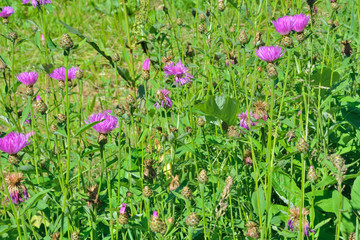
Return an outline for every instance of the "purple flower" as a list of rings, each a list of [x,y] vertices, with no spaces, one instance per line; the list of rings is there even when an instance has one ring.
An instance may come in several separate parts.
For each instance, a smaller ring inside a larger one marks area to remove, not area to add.
[[[153,211],[153,216],[154,218],[158,218],[158,212],[157,211]]]
[[[254,117],[254,115],[250,110],[250,114],[246,113],[248,112],[243,112],[237,116],[240,118],[240,127],[244,128],[248,130],[249,130],[249,124],[248,126],[249,121],[249,117],[250,117]],[[256,123],[251,121],[251,118],[250,119],[250,125],[255,127]]]
[[[19,173],[14,173],[6,174],[5,176],[5,180],[10,196],[11,200],[14,204],[18,204],[19,202],[23,202],[27,200],[29,196],[26,188],[22,183],[24,178],[22,173],[21,172]]]
[[[123,203],[121,208],[120,209],[120,214],[125,214],[126,212],[126,203]]]
[[[17,78],[20,82],[27,86],[31,86],[35,84],[37,82],[38,78],[38,73],[36,72],[23,72],[18,75]]]
[[[150,70],[150,59],[145,59],[147,60],[144,60],[142,69],[145,70]]]
[[[263,46],[255,50],[256,55],[262,60],[267,62],[270,63],[271,63],[280,58],[286,52],[281,53],[281,47],[277,46]]]
[[[118,125],[118,119],[115,117],[110,115],[110,114],[109,110],[102,113],[94,113],[89,116],[88,121],[85,121],[87,124],[98,121],[102,121],[102,122],[95,124],[92,128],[99,133],[106,134],[110,132],[115,129]]]
[[[156,94],[156,96],[161,102],[161,104],[158,103],[158,102],[153,105],[157,108],[161,107],[170,108],[172,105],[173,104],[172,101],[169,96],[170,93],[171,92],[166,89],[165,88],[163,89],[159,89]]]
[[[275,21],[272,21],[273,24],[277,32],[282,35],[288,35],[291,31],[293,27],[293,17],[291,16],[284,16],[279,18]]]
[[[32,120],[31,119],[31,114],[30,112],[27,118],[26,117],[25,123],[30,124],[31,124]]]
[[[29,138],[31,134],[31,133],[25,135],[21,133],[15,132],[10,132],[9,134],[2,138],[0,138],[0,150],[10,155],[14,155],[30,144]]]
[[[65,68],[63,67],[57,69],[56,70],[55,68],[53,72],[49,74],[50,77],[56,80],[63,81],[65,81]],[[76,79],[76,73],[78,70],[83,71],[79,69],[81,68],[75,67],[69,68],[67,72],[68,80],[71,80]]]
[[[297,32],[303,32],[305,28],[308,23],[310,16],[308,15],[301,14],[293,16],[293,25],[292,30],[296,31]]]
[[[42,101],[41,97],[38,95],[36,97],[36,101]]]
[[[290,227],[290,231],[294,232],[298,227],[300,224],[300,217],[301,213],[300,211],[300,207],[294,207],[290,209],[290,217],[287,223],[286,227]],[[302,220],[302,225],[304,229],[304,233],[307,237],[308,236],[311,234],[309,233],[315,233],[315,231],[309,227],[309,223],[306,218],[306,217],[309,213],[309,211],[308,210],[304,208],[302,212],[303,217]]]
[[[41,40],[44,41],[45,41],[45,38],[43,33],[41,36]]]
[[[7,18],[11,16],[15,11],[12,7],[8,6],[4,6],[6,7],[3,7],[1,12],[0,13],[0,17],[3,18]]]
[[[49,4],[50,4],[53,2],[50,0],[23,0],[23,4],[26,4],[30,2],[31,1],[32,5],[34,8],[38,6]]]
[[[174,75],[175,77],[175,85],[179,85],[181,86],[187,84],[187,83],[193,81],[190,79],[194,77],[188,73],[188,68],[186,68],[182,63],[180,59],[179,61],[176,65],[174,62],[170,63],[165,66],[164,65],[164,70],[166,77],[168,77]]]

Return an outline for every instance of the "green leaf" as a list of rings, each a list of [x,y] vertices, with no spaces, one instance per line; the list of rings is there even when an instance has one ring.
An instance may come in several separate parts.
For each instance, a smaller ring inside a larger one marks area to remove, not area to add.
[[[329,67],[324,67],[322,70],[321,68],[314,71],[310,77],[311,83],[311,85],[318,87],[320,86],[322,87],[329,88],[331,87],[340,80],[340,74],[337,72],[332,71]],[[321,89],[321,97],[325,97],[324,96],[327,91],[326,89]]]
[[[22,210],[20,215],[26,214],[24,213],[30,208],[36,203],[37,203],[39,199],[43,197],[46,193],[50,192],[53,189],[46,189],[38,193],[33,196],[29,197],[31,198],[27,200],[25,205]]]
[[[353,208],[359,210],[360,210],[360,177],[357,177],[354,182],[351,191],[351,203]]]
[[[195,106],[195,109],[199,110],[206,115],[220,119],[225,122],[229,125],[233,125],[236,124],[237,118],[237,116],[240,111],[240,104],[238,100],[223,96],[209,96],[205,101],[204,103],[199,104]]]
[[[301,192],[297,185],[296,185],[295,181],[282,171],[279,170],[274,172],[273,177],[273,186],[280,198],[281,198],[287,205],[289,200],[293,205],[298,206],[300,205],[301,197]],[[290,200],[289,198],[290,195]]]
[[[24,109],[22,113],[21,123],[24,124],[24,123],[29,115],[29,114],[31,110],[31,102],[30,100]]]
[[[258,190],[259,191],[258,194],[257,194],[255,190],[252,194],[252,205],[254,209],[254,211],[258,216],[259,212],[258,201],[257,195],[258,195],[259,195],[260,213],[262,217],[266,209],[266,203],[265,194],[263,189],[261,185]]]
[[[354,224],[356,220],[354,215],[352,212],[352,207],[349,200],[344,196],[339,194],[340,193],[336,190],[335,189],[332,193],[332,199],[334,211],[337,215],[340,210],[342,216],[341,219],[340,231],[341,231],[343,235],[348,235],[353,232],[354,232],[355,228]],[[339,201],[341,195],[341,206],[338,205],[340,205]]]
[[[352,125],[356,128],[360,128],[360,109],[355,107],[346,107],[341,110],[342,114],[345,119],[346,120]]]
[[[96,121],[89,124],[85,125],[78,130],[75,134],[74,137],[76,137],[81,134],[81,133],[85,131],[91,127],[105,120],[106,119],[104,119],[100,121]]]

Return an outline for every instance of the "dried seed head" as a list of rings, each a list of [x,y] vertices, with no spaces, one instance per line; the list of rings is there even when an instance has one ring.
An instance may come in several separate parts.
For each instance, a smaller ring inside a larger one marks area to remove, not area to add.
[[[169,187],[169,190],[172,191],[176,190],[180,185],[179,181],[179,177],[177,174],[172,180]]]
[[[353,41],[351,40],[347,40],[339,42],[342,44],[342,55],[346,57],[350,57],[352,54],[352,46],[351,48],[350,43]]]
[[[167,220],[168,224],[172,225],[176,222],[175,221],[173,217],[169,217]]]
[[[69,50],[69,49],[73,48],[74,45],[72,40],[70,36],[68,35],[70,34],[63,34],[63,35],[59,43],[60,47],[65,50]]]
[[[240,43],[240,44],[244,45],[248,43],[249,41],[249,39],[245,31],[243,30],[239,35],[238,39]]]
[[[205,124],[205,120],[202,118],[200,116],[197,120],[197,124],[199,127],[203,127]]]
[[[153,192],[150,188],[149,186],[145,186],[142,192],[143,196],[146,198],[150,198],[152,196]]]
[[[188,125],[185,129],[185,132],[191,134],[193,131],[193,129],[189,126]]]
[[[13,31],[8,34],[8,38],[12,41],[15,41],[18,37],[17,33]]]
[[[78,231],[74,231],[71,235],[71,240],[80,240],[81,238],[80,233]]]
[[[237,127],[233,126],[230,126],[228,129],[227,134],[228,138],[238,138],[240,134],[240,131],[235,128]]]
[[[184,25],[183,24],[183,22],[181,18],[177,18],[176,23],[178,26]]]
[[[224,11],[226,7],[223,1],[224,0],[219,0],[218,5],[217,7],[220,12],[223,12]]]
[[[187,199],[192,199],[192,190],[188,187],[186,186],[182,189],[181,194],[182,196]]]
[[[288,35],[283,35],[282,39],[282,43],[285,47],[290,48],[294,47],[293,46],[293,42],[292,38]]]
[[[59,240],[60,238],[60,232],[56,232],[51,235],[51,240]]]
[[[205,184],[209,181],[207,173],[208,172],[204,169],[202,169],[199,174],[197,180],[198,178],[199,183],[204,184]]]
[[[198,215],[194,212],[193,212],[187,217],[186,222],[186,224],[191,227],[195,227],[198,226],[199,222],[200,222],[199,219]]]
[[[113,62],[117,62],[120,61],[120,57],[118,53],[114,53],[112,57]]]
[[[296,146],[298,151],[301,152],[307,152],[309,149],[309,145],[304,138],[300,138]]]
[[[247,223],[246,224],[247,229],[246,236],[256,239],[260,238],[259,237],[259,231],[258,227],[256,223],[252,221],[250,221]]]
[[[60,124],[64,124],[66,122],[67,118],[65,114],[59,113],[57,116],[57,120]]]
[[[307,180],[312,183],[316,182],[318,178],[318,177],[315,170],[313,166],[310,166],[309,170],[307,174]]]
[[[278,74],[278,73],[274,64],[273,63],[269,63],[266,65],[267,73],[268,77],[272,79],[273,79],[277,78]]]

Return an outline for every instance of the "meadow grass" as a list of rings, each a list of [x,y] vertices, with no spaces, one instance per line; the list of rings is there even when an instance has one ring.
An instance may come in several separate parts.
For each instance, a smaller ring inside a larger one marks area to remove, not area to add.
[[[360,153],[360,116],[358,47],[360,36],[360,0],[339,0],[335,2],[324,0],[261,0],[248,1],[152,0],[58,1],[33,7],[30,2],[3,0],[0,7],[10,6],[16,11],[1,24],[0,51],[0,157],[1,205],[0,239],[9,239],[217,239],[359,239],[360,191],[359,157]],[[286,37],[279,34],[272,21],[284,16],[294,16],[302,13],[310,18],[302,36],[293,29]],[[264,62],[258,51],[264,46],[281,46],[281,53],[275,61]],[[19,73],[38,72],[38,80],[31,88],[20,82]],[[62,76],[54,74],[62,66],[64,71]],[[150,59],[150,68],[146,67],[146,59]],[[29,134],[20,137],[15,132]],[[8,151],[18,147],[20,151]]]

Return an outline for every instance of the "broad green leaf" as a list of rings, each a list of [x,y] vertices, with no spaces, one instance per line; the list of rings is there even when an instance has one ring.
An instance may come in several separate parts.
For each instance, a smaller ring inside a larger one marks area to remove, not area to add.
[[[22,113],[21,123],[24,124],[24,123],[29,115],[29,114],[31,110],[31,102],[30,100],[24,109]]]
[[[340,212],[342,216],[341,219],[340,231],[341,231],[343,235],[347,235],[347,236],[355,230],[355,224],[354,226],[355,221],[355,217],[352,211],[353,211],[352,207],[350,203],[350,202],[345,196],[341,195],[341,207],[340,205],[339,198],[340,200],[340,195],[338,191],[335,189],[332,193],[332,198],[333,206],[335,214],[339,214],[337,213]]]
[[[321,86],[322,87],[329,88],[334,85],[334,84],[340,80],[340,74],[337,72],[332,71],[329,67],[325,67],[322,69],[318,69],[314,71],[310,77],[311,83],[313,86],[317,87]],[[327,91],[326,89],[321,89],[321,97],[325,97],[324,96]],[[318,92],[318,88],[317,91],[315,92]]]
[[[237,118],[237,116],[240,111],[240,104],[238,100],[223,96],[209,96],[204,102],[195,106],[196,109],[199,110],[206,115],[220,119],[225,122],[229,125],[233,125],[236,124]]]
[[[351,203],[354,209],[360,210],[360,177],[357,177],[353,184],[353,186],[351,190]]]
[[[44,195],[52,190],[53,189],[46,189],[38,193],[33,196],[29,196],[31,197],[25,202],[25,205],[22,210],[20,215],[26,214],[24,213],[30,208],[36,203],[37,203],[40,198],[44,196]]]
[[[280,198],[287,204],[288,204],[289,199],[293,206],[298,206],[300,205],[301,197],[301,192],[300,190],[293,179],[291,179],[288,175],[283,172],[279,170],[274,172],[273,177],[273,186]]]
[[[260,205],[260,213],[262,217],[266,209],[266,203],[265,194],[263,188],[260,186],[258,190],[259,191],[258,194],[255,190],[252,194],[252,204],[254,211],[258,216],[259,212],[259,210],[258,201]],[[258,196],[259,194],[259,198],[258,200]]]

